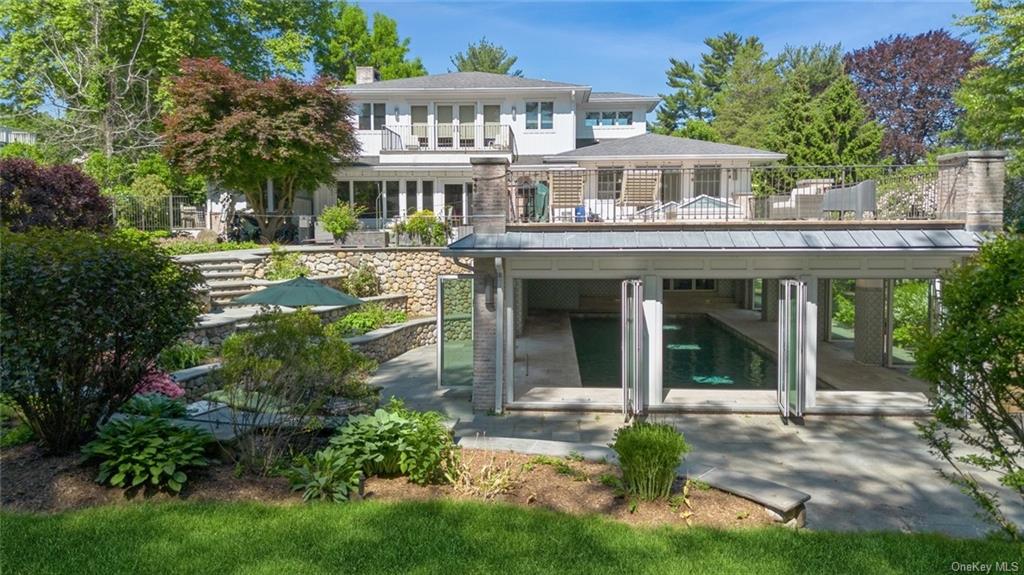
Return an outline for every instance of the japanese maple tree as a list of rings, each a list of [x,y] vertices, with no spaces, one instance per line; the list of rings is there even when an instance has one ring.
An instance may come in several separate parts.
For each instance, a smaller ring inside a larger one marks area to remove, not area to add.
[[[243,193],[255,213],[265,241],[273,240],[279,227],[292,212],[297,191],[315,189],[319,184],[331,181],[335,167],[358,154],[359,146],[349,119],[350,107],[348,98],[332,89],[332,81],[323,77],[307,83],[279,77],[258,81],[249,79],[229,68],[217,59],[192,59],[182,61],[181,70],[170,89],[174,109],[165,119],[165,154],[170,162],[189,174],[198,174],[225,188]],[[272,211],[267,204],[265,186],[268,180],[274,183],[275,206]]]

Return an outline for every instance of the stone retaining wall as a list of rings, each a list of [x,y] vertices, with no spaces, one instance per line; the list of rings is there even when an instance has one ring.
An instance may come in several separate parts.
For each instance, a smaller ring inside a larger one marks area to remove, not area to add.
[[[440,255],[440,248],[431,247],[381,248],[355,248],[291,246],[284,249],[300,253],[300,262],[312,271],[311,276],[347,276],[365,264],[372,266],[376,272],[383,293],[403,293],[408,295],[408,313],[413,316],[432,315],[436,313],[436,297],[437,275],[467,273],[466,269],[456,265],[452,259]],[[261,261],[244,263],[243,272],[251,279],[263,279],[268,258],[265,254]]]
[[[201,324],[185,334],[184,339],[200,345],[220,345],[229,336],[239,330],[244,329],[248,326],[249,317],[222,317]],[[377,303],[389,310],[407,311],[407,297],[403,294],[394,294],[372,297],[362,298],[365,303]],[[359,310],[360,306],[315,310],[313,310],[325,323],[335,321],[348,314]]]

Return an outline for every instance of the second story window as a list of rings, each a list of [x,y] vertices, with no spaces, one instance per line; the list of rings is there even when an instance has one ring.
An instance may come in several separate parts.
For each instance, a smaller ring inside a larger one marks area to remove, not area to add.
[[[586,112],[584,125],[589,127],[600,126],[628,126],[633,124],[633,112],[629,111],[607,111],[605,112]]]
[[[531,130],[542,129],[546,130],[553,129],[553,102],[527,102],[525,110],[526,129]]]
[[[386,112],[386,108],[384,103],[364,103],[360,106],[359,123],[359,130],[380,130],[385,126]]]

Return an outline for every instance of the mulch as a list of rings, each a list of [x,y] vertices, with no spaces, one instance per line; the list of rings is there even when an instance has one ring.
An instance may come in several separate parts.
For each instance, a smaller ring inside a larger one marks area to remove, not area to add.
[[[419,486],[401,478],[368,478],[364,485],[364,498],[370,500],[397,501],[439,499],[501,502],[518,506],[540,508],[577,515],[598,515],[635,525],[710,526],[724,528],[767,525],[773,522],[762,507],[748,500],[705,486],[691,486],[686,503],[681,498],[682,481],[674,486],[674,497],[667,501],[633,503],[620,495],[614,487],[603,484],[611,477],[620,475],[617,466],[601,462],[563,460],[571,471],[567,473],[530,455],[464,449],[462,453],[463,479],[459,484]],[[300,495],[291,490],[285,478],[236,474],[234,465],[212,460],[210,467],[191,470],[187,485],[179,496],[151,490],[124,491],[103,486],[94,481],[97,471],[95,465],[81,464],[81,456],[75,454],[58,456],[48,455],[34,445],[24,445],[0,451],[0,510],[9,511],[51,513],[104,505],[128,505],[141,501],[248,501],[279,505],[302,504]]]

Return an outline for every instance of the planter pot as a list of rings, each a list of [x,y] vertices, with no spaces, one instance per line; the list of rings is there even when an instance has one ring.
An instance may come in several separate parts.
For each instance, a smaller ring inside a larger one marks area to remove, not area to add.
[[[396,245],[400,246],[409,247],[417,247],[425,245],[422,241],[418,236],[413,236],[406,234],[398,234],[396,237]]]
[[[347,247],[369,247],[378,248],[387,247],[388,243],[387,238],[387,233],[384,231],[356,231],[348,233],[344,240],[340,240],[336,237],[334,242],[336,246]]]

